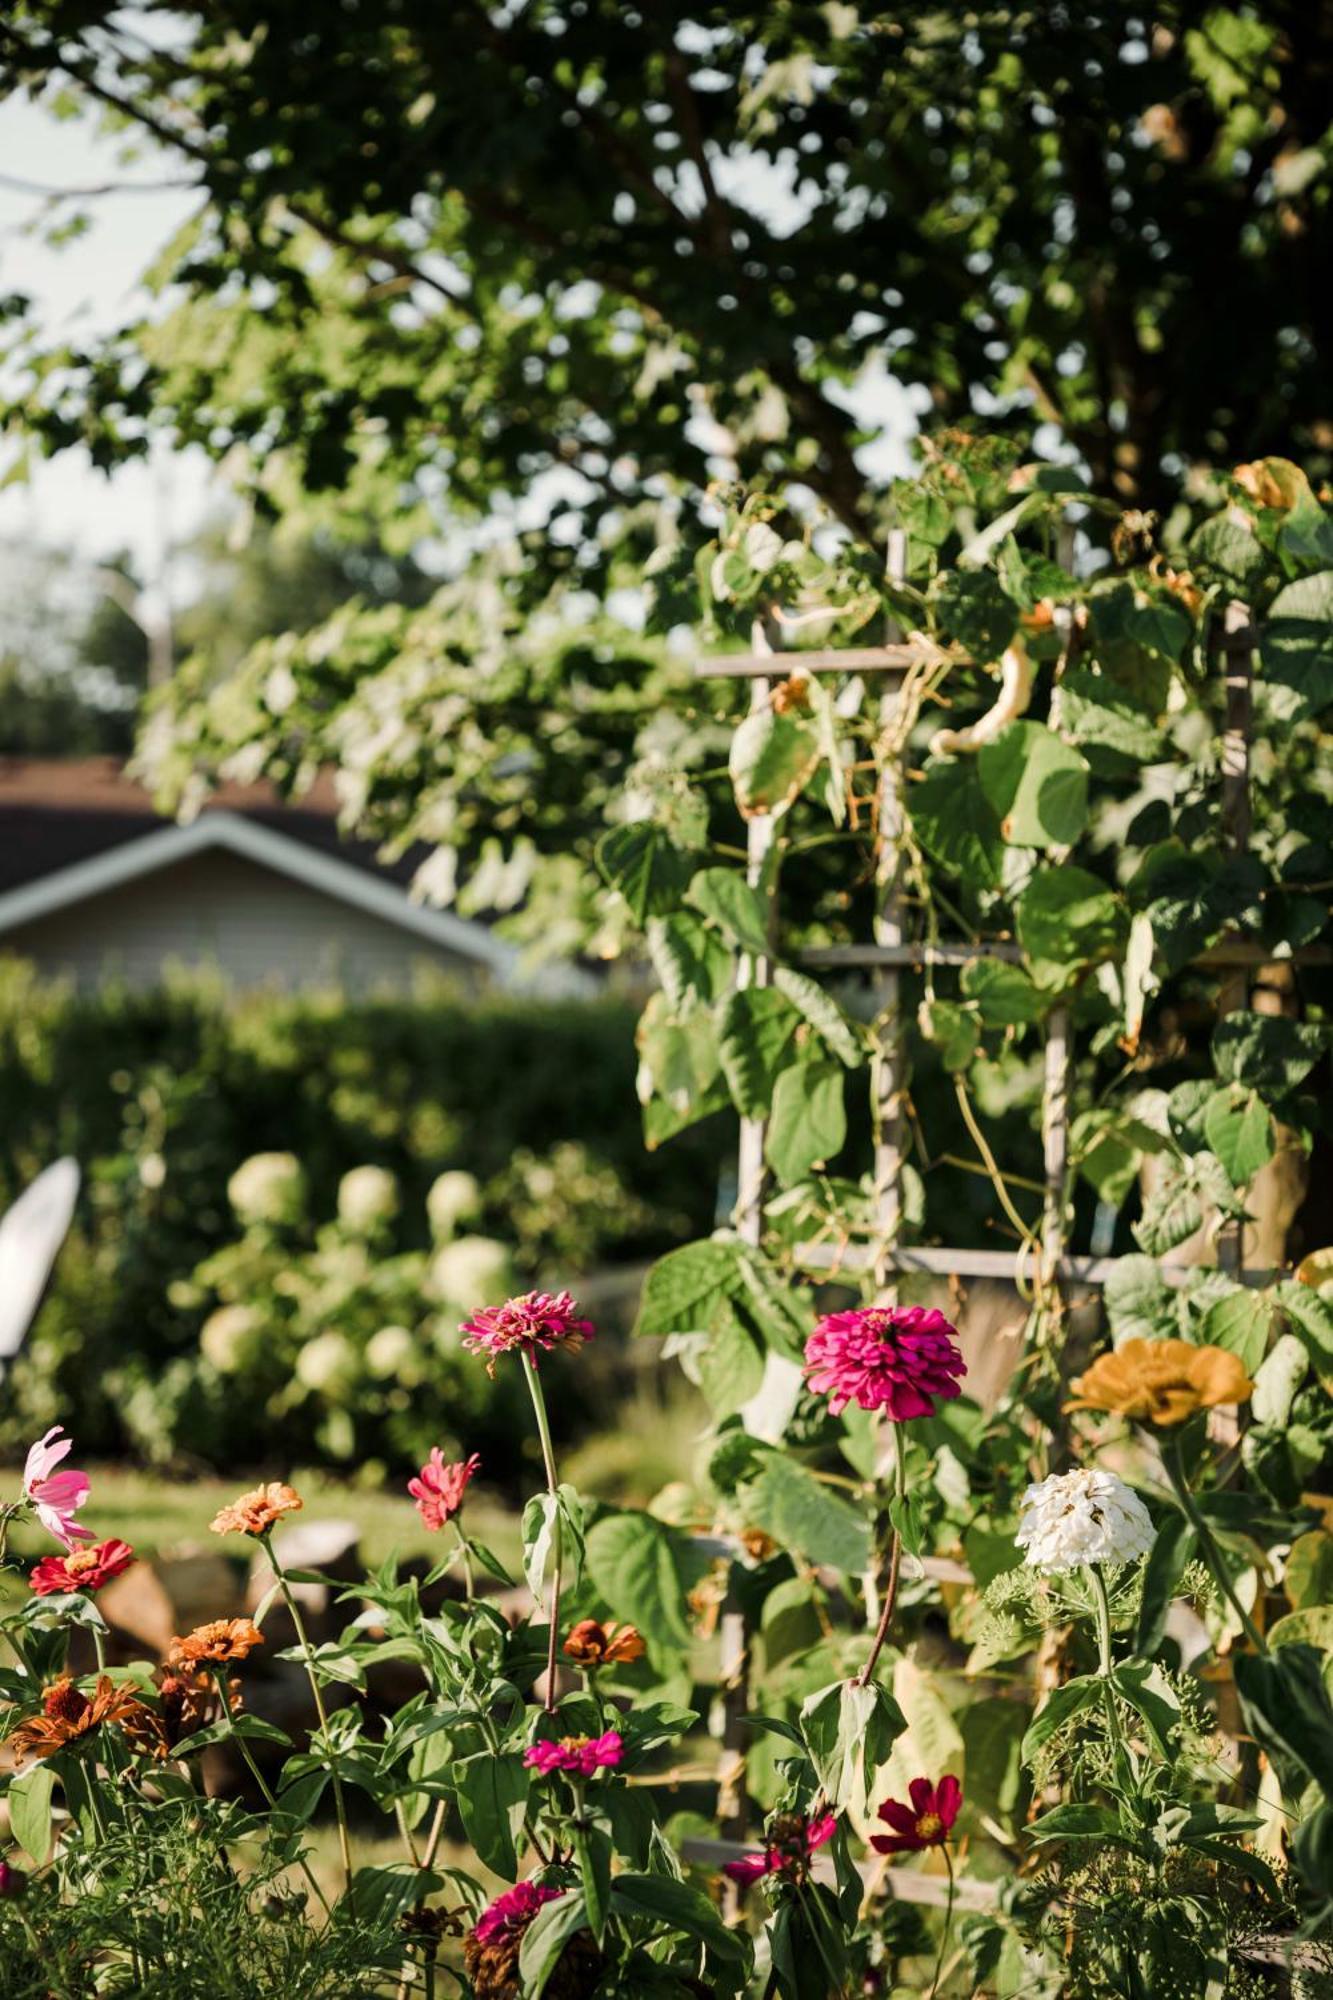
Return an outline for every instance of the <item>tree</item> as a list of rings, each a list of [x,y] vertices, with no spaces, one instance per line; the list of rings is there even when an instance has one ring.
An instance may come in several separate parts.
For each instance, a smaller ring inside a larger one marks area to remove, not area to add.
[[[791,468],[852,533],[873,536],[883,513],[846,393],[868,363],[925,386],[939,420],[965,419],[981,399],[1013,428],[1041,422],[1088,466],[1094,490],[1134,505],[1166,505],[1192,466],[1289,449],[1318,469],[1326,452],[1332,14],[1302,3],[1157,5],[867,9],[779,0],[751,8],[544,0],[505,10],[474,0],[397,0],[278,15],[265,0],[120,9],[92,0],[29,0],[0,25],[0,54],[11,89],[69,94],[156,141],[200,191],[197,215],[155,267],[160,308],[107,340],[51,352],[36,338],[37,373],[13,413],[51,449],[81,438],[103,460],[141,449],[155,426],[207,447],[276,509],[304,490],[376,499],[381,518],[488,512],[501,498],[537,495],[532,587],[568,571],[605,584],[609,545],[650,539],[641,502],[700,495],[722,458],[746,481]]]

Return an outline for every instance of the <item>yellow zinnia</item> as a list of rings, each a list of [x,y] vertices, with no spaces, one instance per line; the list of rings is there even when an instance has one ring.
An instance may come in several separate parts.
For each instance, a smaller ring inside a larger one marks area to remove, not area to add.
[[[1198,1410],[1248,1400],[1254,1387],[1238,1355],[1216,1346],[1198,1346],[1180,1339],[1149,1340],[1135,1337],[1101,1356],[1072,1386],[1076,1394],[1064,1408],[1108,1411],[1142,1423],[1164,1426],[1180,1425]]]

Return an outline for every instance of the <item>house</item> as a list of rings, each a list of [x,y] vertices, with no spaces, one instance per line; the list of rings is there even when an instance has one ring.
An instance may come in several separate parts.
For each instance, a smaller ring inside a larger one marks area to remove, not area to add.
[[[157,984],[170,966],[213,967],[238,989],[269,987],[286,990],[336,981],[351,992],[409,991],[424,971],[478,983],[518,984],[517,955],[482,925],[413,901],[407,889],[421,851],[386,865],[371,844],[345,838],[338,829],[331,779],[322,779],[299,807],[283,805],[268,785],[225,787],[188,826],[166,820],[115,759],[49,760],[0,757],[0,952],[30,959],[42,973],[90,985],[111,974],[136,987]]]

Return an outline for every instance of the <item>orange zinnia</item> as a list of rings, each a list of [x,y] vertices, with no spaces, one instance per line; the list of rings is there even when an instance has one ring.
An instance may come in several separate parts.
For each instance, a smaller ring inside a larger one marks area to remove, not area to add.
[[[645,1642],[634,1625],[613,1623],[604,1626],[599,1621],[589,1618],[578,1622],[567,1635],[564,1649],[567,1657],[589,1668],[616,1663],[629,1664],[641,1658],[645,1651]]]
[[[177,1669],[204,1663],[218,1664],[244,1659],[254,1647],[263,1643],[263,1634],[248,1617],[214,1621],[197,1628],[185,1637],[173,1639],[167,1662],[168,1666]]]
[[[1109,1411],[1142,1423],[1171,1427],[1184,1422],[1201,1409],[1245,1401],[1254,1388],[1238,1355],[1216,1346],[1198,1346],[1180,1339],[1151,1340],[1135,1337],[1103,1355],[1071,1386],[1077,1393],[1064,1408]]]
[[[266,1533],[282,1515],[303,1508],[303,1501],[291,1487],[281,1482],[274,1481],[253,1489],[219,1511],[211,1523],[212,1531],[219,1534],[238,1532],[258,1537]]]
[[[115,1685],[107,1676],[99,1676],[91,1698],[68,1676],[63,1676],[45,1690],[42,1713],[21,1724],[10,1739],[17,1767],[32,1755],[41,1760],[88,1738],[102,1726],[112,1724],[121,1727],[134,1747],[161,1752],[164,1746],[160,1720],[128,1687]]]

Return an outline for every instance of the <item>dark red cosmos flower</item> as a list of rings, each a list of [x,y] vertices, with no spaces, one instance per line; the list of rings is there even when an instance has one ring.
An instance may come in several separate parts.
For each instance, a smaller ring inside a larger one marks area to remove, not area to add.
[[[127,1568],[134,1559],[132,1547],[122,1540],[110,1539],[96,1545],[61,1556],[45,1557],[35,1565],[29,1577],[30,1587],[35,1594],[42,1595],[95,1591]]]
[[[946,1843],[957,1819],[962,1803],[962,1789],[957,1777],[946,1775],[935,1785],[925,1778],[914,1779],[909,1786],[910,1806],[895,1800],[886,1801],[878,1810],[878,1817],[894,1830],[890,1836],[871,1836],[870,1845],[880,1853],[891,1854],[917,1852]]]

